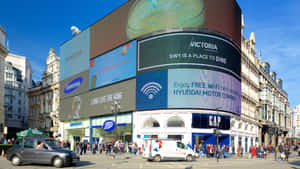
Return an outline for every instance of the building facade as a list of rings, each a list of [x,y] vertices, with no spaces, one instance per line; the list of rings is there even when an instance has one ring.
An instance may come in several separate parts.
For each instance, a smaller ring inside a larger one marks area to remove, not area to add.
[[[13,54],[9,53],[6,58],[5,61],[5,90],[4,106],[5,110],[5,124],[8,128],[8,133],[12,136],[17,132],[21,130],[26,129],[28,125],[28,97],[27,93],[29,88],[31,87],[32,75],[32,69],[30,63],[26,57]]]
[[[59,112],[59,57],[55,55],[55,51],[51,48],[49,52],[49,56],[47,57],[46,64],[46,69],[43,73],[42,80],[43,81],[35,83],[34,87],[31,88],[29,92],[29,122],[29,128],[36,128],[44,132],[49,134],[49,136],[58,137],[59,119],[58,120]]]
[[[260,103],[258,109],[260,121],[262,125],[261,134],[262,143],[267,144],[271,144],[276,145],[279,143],[287,141],[287,134],[289,130],[290,126],[290,119],[289,108],[290,106],[288,100],[288,94],[284,91],[283,86],[283,81],[279,78],[277,76],[276,72],[270,70],[270,64],[267,62],[261,62],[259,66],[259,78],[260,91],[259,95]]]
[[[178,139],[185,143],[197,144],[216,144],[216,136],[213,131],[219,129],[219,144],[227,145],[231,148],[241,146],[246,153],[251,145],[264,143],[265,139],[261,137],[264,130],[261,122],[260,99],[261,86],[260,81],[261,70],[260,63],[255,51],[255,36],[252,32],[248,40],[241,31],[244,26],[241,17],[241,11],[235,0],[221,1],[214,0],[200,1],[189,1],[184,5],[177,1],[162,1],[152,2],[144,0],[139,1],[131,0],[126,3],[116,10],[61,45],[60,96],[60,118],[63,123],[62,137],[71,141],[73,146],[75,141],[103,141],[108,142],[118,139],[128,142],[136,142],[141,146],[144,138],[163,138]],[[153,10],[153,6],[164,6],[158,14]],[[184,23],[181,17],[190,16],[197,16]],[[113,30],[112,22],[120,22],[120,27]],[[168,8],[175,5],[179,8]],[[214,8],[218,5],[222,10]]]
[[[223,145],[231,145],[235,142],[246,147],[256,140],[257,125],[254,120],[242,115],[241,104],[242,95],[241,54],[241,11],[235,0],[223,1],[212,0],[206,1],[190,1],[184,5],[179,1],[159,1],[155,2],[130,0],[119,8],[61,45],[60,80],[61,85],[60,110],[60,118],[63,122],[63,138],[71,141],[73,146],[75,141],[110,141],[121,138],[124,142],[136,142],[141,146],[143,138],[162,138],[179,139],[185,143],[200,144],[216,144],[216,138],[213,132],[216,128],[220,130],[219,143]],[[164,6],[158,14],[153,10],[153,6]],[[181,19],[190,16],[198,16],[185,21]],[[112,26],[112,22],[121,24],[118,28]],[[252,106],[246,112],[252,117]],[[221,6],[222,10],[216,9],[215,6]],[[223,18],[230,13],[230,17]],[[170,8],[175,5],[179,8]]]
[[[5,63],[5,59],[8,53],[8,49],[5,48],[6,34],[4,30],[0,24],[0,137],[3,136],[3,128],[5,125],[5,120],[4,103],[4,77]]]
[[[290,140],[294,143],[297,143],[300,139],[300,105],[296,106],[295,108],[291,109],[290,113],[291,119],[291,127],[289,132],[289,136]]]
[[[245,38],[243,33],[244,23],[242,16],[242,27],[241,34],[242,32],[241,47],[241,78],[242,76],[241,82],[242,90],[241,88],[242,93],[241,106],[241,116],[231,120],[231,144],[235,144],[235,151],[239,145],[243,148],[245,152],[248,152],[251,145],[253,146],[259,143],[260,139],[259,134],[260,123],[257,117],[256,107],[259,101],[258,97],[259,87],[257,60],[255,48],[255,36],[253,32],[250,35],[249,39]]]

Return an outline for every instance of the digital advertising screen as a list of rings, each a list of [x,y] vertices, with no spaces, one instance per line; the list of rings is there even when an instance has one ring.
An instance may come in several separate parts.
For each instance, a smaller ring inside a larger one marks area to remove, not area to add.
[[[214,70],[227,73],[240,79],[241,63],[241,55],[238,47],[228,40],[218,36],[196,32],[178,32],[176,33],[168,33],[151,37],[140,41],[138,41],[138,65],[137,72],[140,73],[156,70],[176,68],[197,68],[201,69]]]
[[[194,108],[213,109],[217,109],[229,112],[232,112],[239,115],[241,112],[241,82],[232,76],[225,73],[210,70],[196,69],[168,69],[168,108]]]
[[[147,0],[129,0],[129,1],[100,20],[91,26],[91,53],[90,57],[91,59],[100,55],[130,40],[137,39],[154,32],[176,29],[192,29],[214,31],[212,32],[220,33],[230,38],[240,46],[241,36],[241,9],[235,0],[157,0],[153,1]]]
[[[65,80],[61,81],[60,82],[60,99],[62,99],[66,97],[70,97],[76,95],[89,91],[89,70],[85,70],[87,71],[82,72],[67,78]]]
[[[89,83],[90,89],[94,89],[100,87],[117,82],[123,80],[136,76],[136,41],[132,41],[122,46],[96,58],[90,61],[90,74]]]
[[[59,119],[62,121],[80,119],[88,116],[88,93],[86,92],[87,93],[77,95],[75,96],[69,97],[62,99],[60,99],[60,110]]]
[[[142,110],[161,109],[170,108],[191,108],[215,110],[230,112],[239,115],[241,114],[241,81],[228,74],[222,72],[200,69],[165,69],[167,70],[162,70],[143,73],[137,75],[136,100],[136,110]]]
[[[90,29],[86,29],[79,34],[75,36],[70,40],[61,45],[60,50],[60,81],[79,73],[89,69],[90,44]]]

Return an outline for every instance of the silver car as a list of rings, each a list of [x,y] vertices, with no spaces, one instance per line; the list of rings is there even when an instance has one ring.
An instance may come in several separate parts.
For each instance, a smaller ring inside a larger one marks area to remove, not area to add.
[[[12,164],[16,166],[24,163],[47,164],[53,165],[58,168],[62,167],[66,164],[75,165],[80,159],[79,155],[78,155],[72,151],[68,150],[64,150],[57,147],[56,141],[47,138],[25,137],[24,138],[16,140],[14,146],[10,148],[7,152],[6,157],[8,160],[12,162]]]

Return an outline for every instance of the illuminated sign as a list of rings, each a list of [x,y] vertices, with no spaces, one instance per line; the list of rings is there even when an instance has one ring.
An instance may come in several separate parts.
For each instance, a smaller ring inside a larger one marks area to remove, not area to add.
[[[112,120],[108,120],[103,123],[103,127],[104,131],[108,131],[106,132],[111,131],[115,128],[115,122]]]
[[[83,79],[82,77],[79,77],[77,78],[72,81],[65,87],[64,92],[66,94],[67,94],[71,93],[79,87],[82,83]]]
[[[123,80],[136,76],[136,41],[132,41],[132,42],[126,44],[112,51],[98,57],[90,61],[90,76],[89,74],[90,89],[92,89],[100,87],[114,83]]]
[[[230,116],[221,115],[213,114],[205,114],[193,113],[192,116],[192,128],[201,128],[203,129],[216,128],[224,130],[229,130],[230,128]]]
[[[214,70],[226,73],[236,77],[238,79],[240,79],[241,66],[241,55],[237,46],[229,40],[218,36],[208,34],[191,32],[178,32],[176,33],[169,33],[156,36],[145,39],[138,42],[138,64],[137,71],[140,73],[156,70],[166,69],[183,68],[197,68],[201,69]]]

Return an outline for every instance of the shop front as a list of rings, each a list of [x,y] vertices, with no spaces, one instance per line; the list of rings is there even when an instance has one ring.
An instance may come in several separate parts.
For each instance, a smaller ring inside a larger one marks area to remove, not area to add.
[[[91,118],[91,126],[92,124],[91,131],[91,142],[111,142],[115,140],[115,139],[120,140],[124,143],[126,142],[130,143],[132,140],[132,113],[123,113],[117,115],[117,126],[115,123],[115,117],[114,115],[110,115],[98,117]]]
[[[64,141],[69,141],[71,144],[71,149],[74,150],[74,146],[77,141],[80,142],[89,142],[90,140],[89,135],[90,137],[90,121],[89,119],[86,119],[82,120],[76,120],[65,122],[64,123],[64,134],[63,132],[64,138],[63,136]]]
[[[216,145],[217,141],[217,137],[213,134],[213,129],[218,129],[220,133],[218,137],[218,142],[221,148],[223,145],[228,146],[230,141],[229,142],[230,137],[229,133],[230,125],[230,116],[221,114],[213,113],[193,113],[192,116],[192,144],[196,145],[200,145],[204,146],[204,149],[206,153],[206,149],[205,147],[210,144],[215,145]]]

